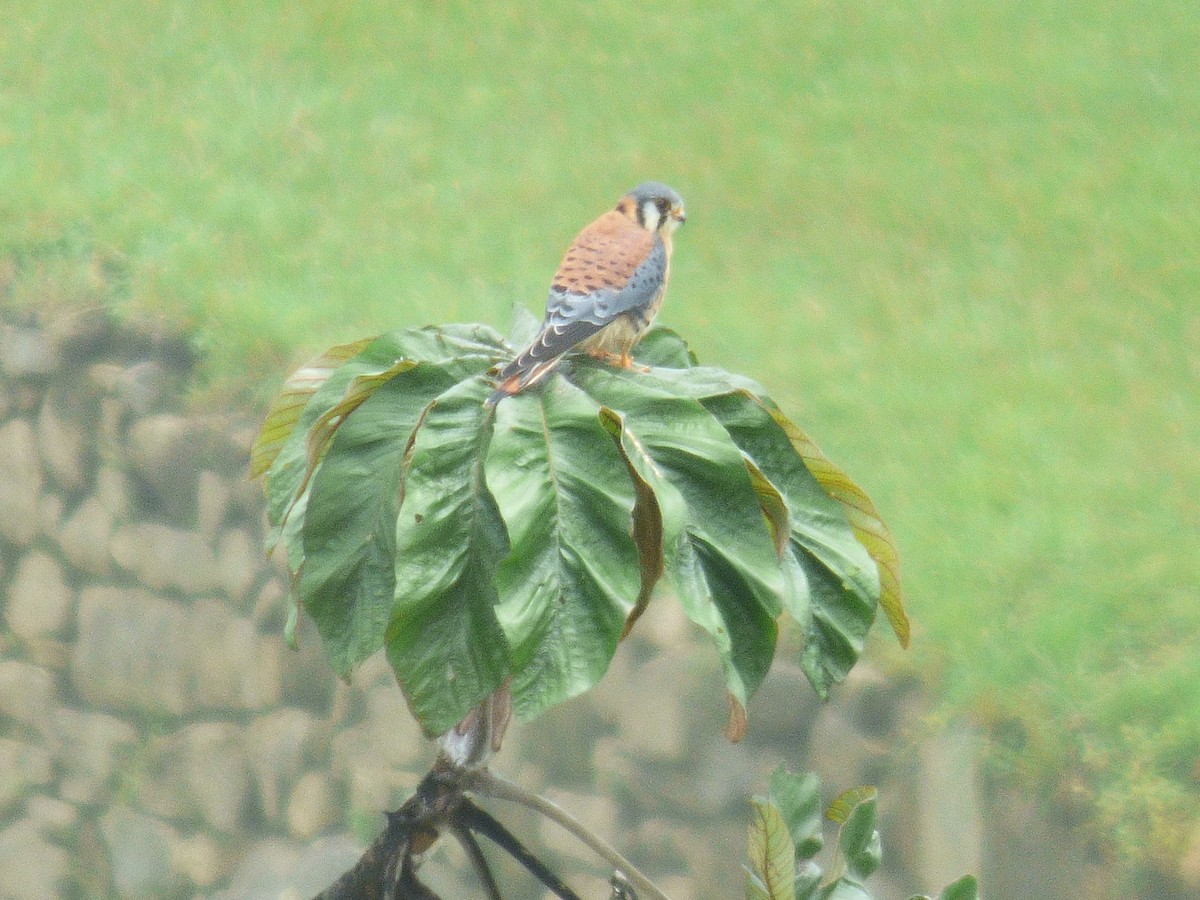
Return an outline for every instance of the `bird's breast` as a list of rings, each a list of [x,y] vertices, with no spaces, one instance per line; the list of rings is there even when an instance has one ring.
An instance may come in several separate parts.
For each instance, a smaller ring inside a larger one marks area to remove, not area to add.
[[[628,352],[638,341],[648,327],[648,323],[635,314],[617,316],[613,321],[579,344],[578,349],[585,352],[617,355]]]

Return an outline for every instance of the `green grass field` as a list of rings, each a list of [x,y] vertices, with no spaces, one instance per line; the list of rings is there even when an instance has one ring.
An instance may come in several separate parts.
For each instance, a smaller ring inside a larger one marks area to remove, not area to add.
[[[916,637],[907,661],[940,687],[948,709],[989,725],[1021,721],[1023,778],[1040,791],[1075,796],[1123,863],[1171,868],[1200,817],[1200,253],[1200,7],[1190,0],[1165,0],[1152,10],[1108,0],[1072,4],[927,2],[726,4],[595,4],[67,2],[10,0],[0,30],[0,257],[65,243],[119,262],[124,307],[177,318],[196,328],[213,388],[278,382],[287,364],[339,340],[426,321],[481,320],[504,327],[514,301],[540,312],[549,277],[572,234],[638,180],[660,178],[686,197],[690,221],[677,238],[672,288],[661,321],[683,332],[703,360],[755,376],[874,497],[900,541]]]

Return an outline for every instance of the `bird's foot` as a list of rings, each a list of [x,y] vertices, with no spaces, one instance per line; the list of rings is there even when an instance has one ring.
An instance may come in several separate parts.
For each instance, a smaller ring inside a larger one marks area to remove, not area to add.
[[[617,364],[623,368],[643,373],[648,373],[651,367],[634,363],[628,352],[620,354]]]
[[[589,351],[589,355],[610,365],[628,370],[632,370],[645,373],[650,371],[649,367],[640,365],[633,362],[632,358],[628,352],[615,353],[607,351],[597,350]]]

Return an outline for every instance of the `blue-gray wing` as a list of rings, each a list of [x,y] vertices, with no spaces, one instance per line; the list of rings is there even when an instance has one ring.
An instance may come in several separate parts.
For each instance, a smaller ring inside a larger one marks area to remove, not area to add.
[[[537,358],[542,359],[560,355],[599,331],[622,315],[645,316],[657,295],[662,291],[667,271],[667,256],[662,240],[655,240],[652,250],[645,260],[634,269],[626,283],[619,288],[605,287],[586,293],[554,287],[550,292],[543,329],[529,350],[538,349]]]
[[[666,248],[658,235],[641,228],[615,210],[605,214],[580,233],[567,252],[551,286],[543,327],[533,342],[497,374],[497,388],[489,399],[489,404],[535,384],[551,372],[562,355],[624,316],[651,317],[653,303],[665,287],[668,260]]]

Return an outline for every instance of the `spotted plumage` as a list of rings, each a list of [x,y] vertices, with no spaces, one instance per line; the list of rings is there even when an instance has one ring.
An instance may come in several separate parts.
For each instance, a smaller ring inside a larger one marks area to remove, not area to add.
[[[684,202],[672,188],[658,182],[647,182],[624,195],[615,208],[596,219],[577,236],[568,249],[551,284],[543,326],[530,345],[498,374],[496,388],[487,402],[494,404],[539,382],[549,374],[568,350],[579,350],[630,368],[630,351],[651,324],[661,304],[668,281],[673,232],[685,219]]]

